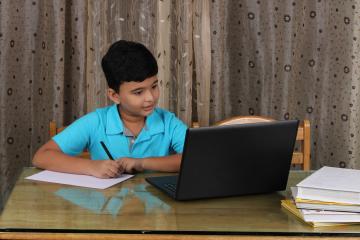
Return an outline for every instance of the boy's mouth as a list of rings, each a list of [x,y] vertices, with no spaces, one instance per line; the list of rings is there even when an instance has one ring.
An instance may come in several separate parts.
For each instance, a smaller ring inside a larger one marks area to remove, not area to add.
[[[154,105],[150,105],[150,106],[143,107],[143,110],[146,111],[151,111],[154,107]]]

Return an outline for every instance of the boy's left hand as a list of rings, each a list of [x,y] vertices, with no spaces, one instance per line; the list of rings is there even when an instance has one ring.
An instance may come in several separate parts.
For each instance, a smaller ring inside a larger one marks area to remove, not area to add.
[[[143,159],[128,158],[124,157],[126,158],[120,158],[122,159],[118,160],[121,167],[124,171],[124,172],[131,173],[137,172],[141,172],[144,170],[143,167]]]

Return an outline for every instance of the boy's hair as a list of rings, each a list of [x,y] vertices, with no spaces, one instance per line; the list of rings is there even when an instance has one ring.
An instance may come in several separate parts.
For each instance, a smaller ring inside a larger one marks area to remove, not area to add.
[[[120,40],[111,45],[109,49],[105,55],[102,59],[101,65],[107,81],[108,87],[118,92],[120,86],[123,82],[127,82],[134,81],[139,82],[143,81],[148,78],[154,76],[158,73],[158,66],[156,60],[150,51],[142,44],[130,41]]]

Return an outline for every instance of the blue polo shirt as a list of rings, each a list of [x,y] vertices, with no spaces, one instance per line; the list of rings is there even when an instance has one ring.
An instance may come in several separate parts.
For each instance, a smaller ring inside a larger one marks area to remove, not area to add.
[[[187,126],[172,113],[160,108],[155,108],[153,112],[146,118],[145,126],[129,149],[129,138],[125,135],[126,131],[117,109],[117,105],[114,105],[98,109],[78,119],[58,134],[52,138],[64,153],[73,156],[80,154],[84,149],[88,149],[93,160],[100,160],[109,159],[109,158],[99,142],[104,142],[112,156],[116,159],[124,157],[139,158],[168,156],[170,152],[182,153],[183,149]]]

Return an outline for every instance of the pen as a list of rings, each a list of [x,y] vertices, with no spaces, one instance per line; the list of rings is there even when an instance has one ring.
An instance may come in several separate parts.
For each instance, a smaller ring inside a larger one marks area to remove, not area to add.
[[[111,160],[115,160],[114,159],[110,153],[108,149],[102,140],[101,142],[100,140],[100,143],[106,153]]]

